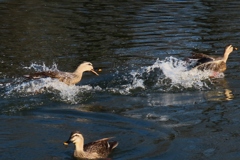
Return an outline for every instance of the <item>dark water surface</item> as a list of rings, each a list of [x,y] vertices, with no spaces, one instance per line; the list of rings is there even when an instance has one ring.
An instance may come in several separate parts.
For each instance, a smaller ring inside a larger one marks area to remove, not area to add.
[[[158,1],[62,1],[49,1],[33,0],[29,1],[3,0],[0,3],[0,129],[0,159],[72,159],[73,145],[64,148],[63,143],[68,137],[71,131],[78,130],[82,132],[87,142],[101,138],[114,136],[119,145],[110,157],[114,159],[161,159],[166,160],[209,159],[213,160],[226,159],[240,159],[240,83],[239,64],[240,58],[239,51],[234,51],[230,56],[227,64],[228,68],[226,72],[217,79],[208,79],[209,73],[205,72],[187,72],[183,60],[193,52],[199,52],[221,56],[226,45],[231,44],[239,48],[240,32],[240,1],[236,0],[228,1],[186,1],[182,0]],[[68,86],[56,80],[42,79],[33,81],[22,78],[28,72],[56,69],[67,71],[72,71],[83,61],[91,61],[96,69],[102,69],[99,77],[89,73],[85,73],[82,81],[75,86]]]

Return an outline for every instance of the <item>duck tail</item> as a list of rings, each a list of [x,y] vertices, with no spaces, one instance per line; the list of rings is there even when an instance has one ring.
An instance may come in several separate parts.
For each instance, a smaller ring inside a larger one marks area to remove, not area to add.
[[[111,150],[117,147],[119,143],[116,141],[113,141],[109,142],[109,143]]]

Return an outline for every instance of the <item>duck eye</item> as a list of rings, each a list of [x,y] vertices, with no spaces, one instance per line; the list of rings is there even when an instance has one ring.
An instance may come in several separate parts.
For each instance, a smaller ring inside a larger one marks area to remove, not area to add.
[[[74,138],[75,137],[79,137],[79,134],[74,134],[70,137]]]

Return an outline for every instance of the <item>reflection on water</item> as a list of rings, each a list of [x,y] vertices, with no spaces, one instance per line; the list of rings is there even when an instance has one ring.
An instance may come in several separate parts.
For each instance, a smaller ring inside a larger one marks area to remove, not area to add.
[[[205,98],[210,101],[221,101],[228,100],[226,101],[232,100],[234,99],[234,95],[233,94],[231,89],[230,91],[230,88],[226,79],[213,79],[213,83],[215,84],[216,88],[217,89],[207,91],[205,94]]]
[[[226,97],[226,100],[233,100],[234,96],[232,93],[232,91],[228,89],[227,90],[226,88],[224,93]]]
[[[233,100],[234,96],[232,93],[232,91],[228,89],[225,89],[221,90],[209,91],[205,94],[205,98],[210,101],[220,101],[229,100]]]
[[[239,115],[239,71],[238,64],[240,57],[236,52],[230,55],[227,65],[229,69],[217,79],[209,79],[209,72],[189,71],[184,58],[189,56],[193,52],[199,52],[214,55],[222,55],[223,49],[228,43],[238,47],[240,34],[239,29],[240,17],[239,12],[240,2],[236,0],[230,1],[208,1],[204,0],[192,1],[184,0],[160,1],[85,1],[49,1],[33,0],[29,1],[7,0],[0,2],[0,95],[1,143],[0,152],[3,159],[39,159],[39,151],[41,151],[41,159],[72,159],[73,147],[63,148],[62,143],[72,130],[79,130],[86,135],[86,142],[105,137],[115,137],[120,143],[111,158],[118,159],[239,159],[238,130],[240,122]],[[95,68],[102,68],[100,76],[94,77],[86,72],[80,83],[74,86],[68,86],[58,81],[49,78],[37,80],[26,80],[22,76],[29,73],[30,69],[35,71],[56,70],[73,71],[81,61],[91,61]]]

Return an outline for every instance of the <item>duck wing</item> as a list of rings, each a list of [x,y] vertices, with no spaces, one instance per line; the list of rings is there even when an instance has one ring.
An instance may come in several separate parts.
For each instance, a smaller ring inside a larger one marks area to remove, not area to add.
[[[199,70],[211,70],[217,72],[224,72],[226,69],[226,63],[224,61],[220,60],[216,60],[216,61],[207,62],[199,65],[194,68],[197,68]]]
[[[32,73],[28,75],[24,75],[24,77],[33,79],[46,78],[46,77],[57,78],[57,77],[59,73],[60,72],[54,71],[47,71],[43,72],[40,72]]]
[[[66,78],[74,78],[76,75],[72,73],[67,72],[55,71],[43,71],[45,72],[40,72],[32,73],[28,75],[24,75],[24,77],[34,79],[44,78],[48,77],[53,78],[63,79]]]
[[[188,58],[197,60],[193,67],[193,68],[203,64],[215,61],[216,59],[208,55],[201,53],[192,53],[192,56]]]
[[[88,154],[95,153],[99,155],[99,157],[106,157],[110,154],[113,149],[117,147],[118,143],[119,142],[115,141],[108,142],[111,138],[111,137],[109,138],[105,138],[92,142],[89,143],[84,145],[84,151],[90,153]]]
[[[27,75],[24,75],[24,77],[32,79],[37,79],[50,77],[51,78],[55,78],[62,82],[66,83],[68,85],[74,84],[79,82],[81,79],[82,78],[73,73],[68,72],[54,71],[46,71],[44,72],[38,72]]]
[[[195,59],[202,59],[203,58],[215,60],[216,59],[208,55],[201,53],[192,53],[192,56],[188,58]]]
[[[214,60],[211,58],[204,57],[202,58],[197,60],[195,67],[201,65],[205,63],[213,62]]]

